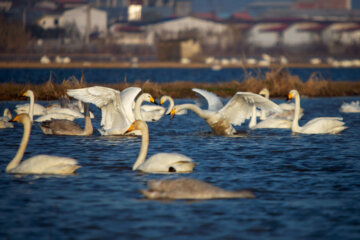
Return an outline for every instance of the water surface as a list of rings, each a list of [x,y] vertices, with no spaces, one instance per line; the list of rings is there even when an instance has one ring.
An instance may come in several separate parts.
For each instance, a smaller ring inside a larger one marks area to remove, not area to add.
[[[178,152],[193,158],[197,164],[193,173],[168,175],[139,173],[131,170],[140,148],[140,139],[135,137],[103,137],[97,132],[89,137],[45,136],[37,125],[33,126],[30,141],[25,154],[25,158],[40,154],[50,154],[76,158],[82,166],[74,176],[59,177],[51,176],[18,176],[5,173],[4,169],[15,154],[22,135],[22,125],[16,124],[14,129],[0,129],[0,185],[0,237],[7,239],[214,239],[360,239],[360,153],[360,114],[344,114],[337,111],[343,101],[359,100],[359,98],[303,98],[304,115],[300,125],[317,116],[342,116],[348,128],[339,135],[292,135],[289,130],[261,130],[249,131],[246,124],[236,128],[246,133],[239,137],[225,137],[212,135],[206,123],[191,112],[187,115],[177,116],[171,121],[167,116],[156,122],[149,123],[150,135],[149,155],[159,152]],[[187,177],[203,180],[229,190],[250,189],[257,195],[256,199],[238,199],[191,201],[160,201],[146,200],[138,190],[146,187],[146,182],[151,179],[169,179]],[[94,125],[98,129],[100,121],[100,111],[93,104],[90,110],[95,114]],[[0,113],[6,107],[13,108],[17,102],[0,102]],[[176,99],[176,103],[193,102],[187,99]]]

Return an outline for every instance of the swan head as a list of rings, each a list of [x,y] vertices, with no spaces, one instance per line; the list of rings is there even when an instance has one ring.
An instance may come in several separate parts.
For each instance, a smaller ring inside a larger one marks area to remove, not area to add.
[[[34,94],[32,90],[28,90],[22,94],[24,95],[22,96],[30,97],[34,97]]]
[[[155,99],[150,95],[152,94],[147,93],[143,93],[142,96],[144,100],[152,103],[157,104],[155,101]]]
[[[268,89],[266,88],[264,88],[260,90],[259,95],[261,95],[266,98],[269,98],[270,94]]]
[[[11,118],[10,122],[16,122],[24,124],[22,123],[27,122],[31,122],[29,115],[25,113],[21,113],[23,114],[20,114],[16,116],[12,119]]]
[[[288,95],[287,100],[290,100],[294,98],[299,95],[298,91],[294,89],[290,91]]]
[[[147,125],[144,121],[140,120],[135,120],[130,126],[126,132],[127,133],[138,130],[142,131],[141,132],[149,130],[148,129]]]
[[[12,115],[9,109],[7,108],[5,108],[4,111],[3,116],[8,117],[10,120],[12,117]]]
[[[160,105],[164,104],[168,99],[168,96],[165,96],[165,95],[161,97],[160,101]]]

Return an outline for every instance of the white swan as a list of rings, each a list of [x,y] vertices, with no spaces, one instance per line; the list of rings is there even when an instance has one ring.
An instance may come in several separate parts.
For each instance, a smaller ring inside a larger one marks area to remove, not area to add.
[[[205,120],[211,128],[214,134],[223,135],[232,135],[236,133],[236,131],[231,124],[240,125],[247,119],[251,117],[254,104],[260,108],[265,109],[269,111],[275,111],[282,112],[281,108],[276,104],[257,94],[252,93],[248,92],[237,92],[227,103],[224,107],[217,111],[204,110],[193,104],[187,104],[177,105],[172,109],[171,113],[172,117],[179,111],[184,109],[188,109],[196,113],[197,115]]]
[[[295,107],[294,118],[292,124],[292,132],[296,133],[311,134],[335,134],[340,132],[347,128],[344,124],[341,117],[323,117],[315,118],[306,123],[304,126],[300,127],[298,123],[300,111],[300,96],[297,90],[294,89],[289,92],[288,99],[292,99],[295,98]]]
[[[147,184],[149,189],[140,190],[147,198],[152,199],[212,199],[235,198],[255,198],[255,195],[251,192],[246,190],[234,191],[230,191],[222,189],[213,185],[196,179],[181,178],[179,179],[154,180],[149,180]]]
[[[159,153],[152,156],[145,161],[148,150],[149,140],[149,136],[148,127],[145,121],[137,120],[129,127],[128,132],[136,130],[141,131],[142,139],[141,148],[137,159],[133,166],[132,170],[137,170],[150,173],[174,173],[172,172],[181,173],[185,173],[192,172],[195,165],[191,158],[177,153]]]
[[[89,136],[93,134],[93,126],[92,126],[90,114],[89,109],[89,103],[85,103],[84,105],[85,111],[85,126],[83,130],[77,123],[76,123],[72,121],[64,119],[53,119],[48,121],[44,121],[40,126],[41,129],[44,134],[51,135],[61,135],[82,136]]]
[[[260,114],[260,119],[263,120],[267,119],[268,118],[285,118],[289,120],[292,120],[294,115],[295,104],[291,103],[282,103],[278,105],[283,111],[280,113],[272,113],[270,114],[263,110]],[[268,99],[269,99],[270,95],[270,93],[268,89],[266,88],[264,88],[260,90],[259,94],[263,96]],[[300,115],[299,117],[300,119],[303,115],[303,108],[300,108]]]
[[[133,108],[134,100],[141,90],[141,88],[133,87],[127,88],[120,92],[120,91],[105,87],[97,86],[92,87],[77,89],[70,89],[66,91],[68,95],[82,101],[94,104],[101,109],[102,116],[100,125],[103,128],[99,129],[101,135],[123,135],[135,119]]]
[[[12,128],[14,127],[12,123],[8,121],[10,121],[12,117],[10,110],[7,108],[5,108],[3,113],[3,117],[0,117],[0,129],[5,128]]]
[[[257,119],[257,114],[256,105],[253,105],[253,110],[251,119],[249,123],[249,128],[251,129],[255,129],[274,128],[279,128],[290,129],[292,124],[292,121],[284,118],[267,118],[263,120],[258,123],[257,122],[256,117]]]
[[[65,175],[72,174],[80,167],[75,159],[71,158],[55,156],[47,155],[38,155],[25,160],[20,163],[22,159],[28,143],[31,131],[31,121],[28,114],[20,114],[12,120],[21,123],[24,127],[24,131],[21,143],[17,152],[15,156],[6,167],[6,173],[31,174],[58,174]]]
[[[28,90],[22,95],[25,96],[26,96],[30,98],[30,103],[28,104],[16,105],[16,109],[14,111],[18,114],[24,113],[28,113],[32,123],[33,119],[33,116],[36,115],[42,115],[46,113],[46,111],[45,107],[39,104],[35,103],[35,99],[34,94],[32,90]]]
[[[136,99],[134,111],[135,116],[135,120],[152,121],[156,121],[160,119],[164,112],[163,107],[160,106],[142,105],[144,101],[150,102],[151,103],[155,103],[155,101],[153,97],[148,93],[143,93]]]
[[[349,103],[344,102],[341,106],[339,110],[340,112],[347,113],[359,113],[360,111],[360,106],[359,101],[351,101],[353,102]]]
[[[165,95],[161,97],[160,101],[160,105],[162,105],[166,102],[168,101],[169,103],[169,105],[165,114],[168,115],[170,114],[172,109],[173,109],[174,105],[175,105],[174,102],[173,98],[167,95]],[[176,113],[178,114],[176,115],[183,115],[188,113],[186,112],[188,111],[184,110]]]

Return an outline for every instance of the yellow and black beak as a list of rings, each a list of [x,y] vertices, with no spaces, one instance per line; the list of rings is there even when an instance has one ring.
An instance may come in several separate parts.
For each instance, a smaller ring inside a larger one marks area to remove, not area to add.
[[[173,119],[175,116],[175,109],[173,108],[170,113],[171,118],[169,119]]]
[[[125,133],[129,133],[129,132],[133,131],[134,127],[134,125],[133,122]]]
[[[289,93],[286,100],[289,101],[293,98],[293,95],[290,93]]]
[[[17,122],[19,118],[19,115],[18,115],[13,118],[14,119],[9,120],[9,122]]]
[[[158,105],[159,105],[152,96],[151,98],[150,96],[150,102],[155,104]]]
[[[25,92],[21,95],[23,96],[27,96],[26,92]]]
[[[161,98],[159,105],[162,105],[164,102]]]

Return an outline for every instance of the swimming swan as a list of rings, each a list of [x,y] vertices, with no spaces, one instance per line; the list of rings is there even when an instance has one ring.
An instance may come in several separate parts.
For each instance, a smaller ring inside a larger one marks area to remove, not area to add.
[[[149,180],[147,185],[149,189],[140,190],[143,195],[150,199],[214,199],[237,198],[255,198],[255,195],[251,192],[246,190],[236,191],[231,191],[225,190],[208,183],[198,180],[194,179],[180,178],[182,179],[160,180]]]
[[[275,113],[269,114],[265,111],[261,111],[260,118],[262,120],[264,120],[268,118],[284,118],[289,120],[293,120],[295,105],[291,103],[283,103],[279,104],[279,106],[283,111],[280,113]],[[260,90],[259,94],[263,96],[268,99],[269,99],[270,95],[270,93],[268,89],[266,88],[264,88]],[[300,108],[300,114],[299,118],[301,118],[303,115],[303,108]]]
[[[12,118],[12,116],[10,110],[7,108],[5,108],[3,113],[3,117],[0,117],[0,129],[5,128],[12,128],[14,127],[12,123],[10,122],[9,122]]]
[[[353,101],[350,103],[346,103],[346,102],[342,104],[339,110],[340,112],[347,113],[359,113],[360,111],[360,106],[359,101]]]
[[[89,136],[93,134],[93,126],[92,126],[90,114],[89,109],[89,103],[85,103],[84,105],[85,117],[85,126],[83,130],[77,123],[76,123],[70,120],[53,119],[48,121],[43,122],[40,126],[41,129],[44,134],[51,135],[61,135],[82,136]]]
[[[137,130],[141,131],[142,139],[141,148],[137,159],[132,168],[133,170],[137,170],[150,173],[187,173],[192,172],[195,165],[191,158],[177,153],[159,153],[152,156],[145,161],[148,150],[149,140],[148,126],[143,120],[137,120],[129,127],[128,132],[132,131]]]
[[[33,116],[36,115],[43,115],[47,112],[46,111],[45,107],[39,104],[35,103],[35,99],[34,94],[32,90],[28,90],[22,95],[25,96],[26,96],[30,98],[30,103],[28,104],[16,105],[16,109],[14,111],[18,114],[25,113],[29,114],[29,116],[31,120],[32,123],[33,121]]]
[[[100,126],[101,124],[101,129],[99,129],[101,135],[123,135],[135,119],[133,108],[135,97],[141,92],[141,88],[135,87],[131,87],[127,88],[120,92],[120,91],[105,87],[97,86],[92,87],[77,89],[70,89],[66,91],[68,95],[82,101],[94,104],[101,109],[102,116]]]
[[[304,126],[300,127],[298,123],[300,111],[300,96],[297,90],[291,90],[288,95],[288,99],[292,99],[295,98],[295,107],[294,116],[291,129],[293,133],[314,134],[335,134],[340,132],[347,128],[342,121],[342,117],[323,117],[315,118],[306,123]]]
[[[161,97],[160,101],[160,105],[162,105],[166,102],[168,101],[169,103],[169,105],[165,114],[168,115],[170,114],[172,109],[173,109],[174,105],[175,105],[174,102],[173,98],[167,95],[165,95]],[[187,111],[185,110],[183,111],[177,112],[177,115],[182,115],[187,114]]]
[[[256,129],[273,128],[277,128],[290,129],[292,124],[292,121],[284,118],[267,118],[257,123],[257,116],[256,105],[253,105],[253,111],[251,119],[249,123],[249,128],[252,129]]]
[[[6,173],[32,174],[56,174],[65,175],[72,174],[80,167],[75,159],[64,157],[55,156],[47,155],[38,155],[25,160],[20,163],[21,159],[22,159],[28,143],[31,131],[31,122],[30,117],[26,114],[19,114],[11,121],[15,121],[21,123],[24,127],[24,131],[21,143],[17,152],[15,156],[6,167]]]
[[[260,95],[248,92],[237,92],[228,102],[224,107],[216,111],[204,110],[193,104],[187,104],[177,105],[172,109],[171,113],[172,117],[176,115],[177,112],[181,110],[188,109],[194,112],[200,117],[204,119],[211,128],[214,134],[221,135],[232,135],[236,133],[236,131],[231,124],[240,125],[247,119],[251,117],[253,109],[254,104],[261,109],[265,109],[269,111],[276,111],[281,112],[281,108],[276,104]]]

